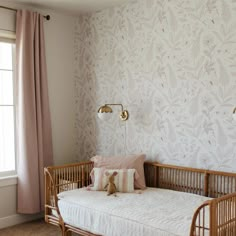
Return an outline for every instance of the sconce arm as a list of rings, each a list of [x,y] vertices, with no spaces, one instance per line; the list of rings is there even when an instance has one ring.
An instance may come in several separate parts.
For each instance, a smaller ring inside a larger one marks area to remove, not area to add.
[[[108,105],[113,106],[121,106],[122,112],[124,111],[123,105],[121,104],[105,104],[105,106],[110,106]]]

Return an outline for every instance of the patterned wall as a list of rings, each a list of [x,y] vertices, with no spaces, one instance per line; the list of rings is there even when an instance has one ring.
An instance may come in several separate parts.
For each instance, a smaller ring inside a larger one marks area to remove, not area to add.
[[[91,15],[86,15],[78,19],[75,30],[76,85],[77,119],[76,125],[77,135],[78,159],[86,159],[95,154],[113,154],[146,153],[149,159],[167,163],[204,168],[236,171],[236,122],[232,120],[232,111],[236,104],[236,0],[138,0],[119,7],[101,11]],[[113,102],[121,103],[130,111],[130,119],[126,122],[119,121],[118,114],[119,108],[114,109],[112,120],[105,122],[98,119],[96,114],[100,105]]]

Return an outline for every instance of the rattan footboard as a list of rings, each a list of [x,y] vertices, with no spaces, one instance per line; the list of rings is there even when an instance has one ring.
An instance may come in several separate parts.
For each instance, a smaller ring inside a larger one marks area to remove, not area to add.
[[[229,194],[206,202],[199,207],[196,211],[193,217],[191,227],[190,236],[236,236],[236,193],[232,194]]]
[[[75,232],[85,236],[92,236],[91,232],[84,231],[65,224],[60,214],[58,206],[58,201],[57,194],[61,192],[83,187],[88,186],[91,182],[90,177],[90,173],[93,167],[93,162],[83,162],[81,163],[71,164],[62,166],[48,167],[44,169],[45,179],[45,220],[46,222],[60,227],[62,232],[62,236],[70,235],[70,232]]]
[[[153,187],[169,189],[177,191],[187,192],[215,198],[204,203],[198,208],[193,216],[190,232],[190,236],[236,236],[236,173],[231,173],[205,170],[154,163],[145,163],[145,173],[146,183],[148,187]],[[63,236],[68,235],[73,232],[83,236],[96,236],[93,234],[64,223],[57,204],[58,200],[57,195],[60,192],[83,187],[89,185],[91,182],[89,174],[93,167],[92,161],[56,167],[51,167],[45,168],[45,222],[56,225],[61,228]]]

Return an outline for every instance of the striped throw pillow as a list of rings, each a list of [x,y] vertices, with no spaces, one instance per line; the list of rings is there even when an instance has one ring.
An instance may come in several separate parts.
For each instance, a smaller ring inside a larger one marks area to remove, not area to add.
[[[92,172],[91,173],[91,177],[94,178],[94,182],[93,186],[90,187],[91,190],[102,191],[103,191],[108,182],[108,178],[109,178],[106,173],[110,175],[114,173],[115,171],[118,173],[114,178],[114,182],[116,186],[117,191],[120,192],[125,192],[127,193],[134,192],[134,179],[139,177],[135,169],[113,169],[97,168],[93,168]]]

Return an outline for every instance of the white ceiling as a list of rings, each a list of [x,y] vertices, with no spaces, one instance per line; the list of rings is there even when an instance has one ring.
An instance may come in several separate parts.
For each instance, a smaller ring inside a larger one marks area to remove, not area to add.
[[[115,6],[131,0],[11,0],[8,2],[17,3],[29,4],[32,6],[51,9],[55,10],[64,11],[70,13],[74,13],[72,14],[83,12],[100,10],[108,7]]]

